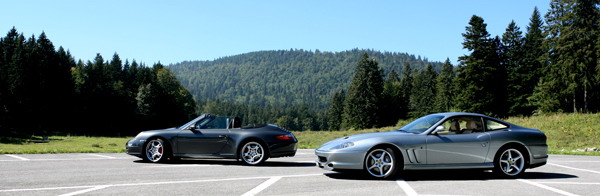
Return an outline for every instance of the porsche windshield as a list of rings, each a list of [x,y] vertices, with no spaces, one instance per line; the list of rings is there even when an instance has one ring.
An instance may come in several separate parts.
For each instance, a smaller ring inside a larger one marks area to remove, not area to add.
[[[435,115],[429,115],[420,118],[410,123],[396,131],[400,131],[418,134],[424,132],[435,124],[443,118],[443,116]]]
[[[194,123],[200,119],[204,118],[205,116],[205,114],[203,114],[198,117],[178,128],[179,129],[183,129],[189,126]]]

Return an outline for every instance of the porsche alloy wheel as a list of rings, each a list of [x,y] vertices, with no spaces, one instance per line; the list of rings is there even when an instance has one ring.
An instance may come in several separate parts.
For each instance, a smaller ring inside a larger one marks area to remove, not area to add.
[[[375,149],[369,152],[366,157],[365,162],[365,168],[370,175],[377,178],[387,178],[394,175],[396,169],[395,166],[395,157],[392,149],[388,148],[384,149]]]
[[[167,157],[165,153],[166,152],[164,140],[157,138],[147,142],[145,149],[146,160],[152,162],[161,162],[167,159]]]
[[[247,143],[242,147],[240,154],[241,158],[245,164],[252,165],[256,165],[261,163],[265,161],[266,159],[265,155],[265,151],[263,147],[260,143],[252,141]]]

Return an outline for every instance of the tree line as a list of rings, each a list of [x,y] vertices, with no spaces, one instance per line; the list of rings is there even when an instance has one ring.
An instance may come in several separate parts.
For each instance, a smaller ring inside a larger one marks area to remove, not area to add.
[[[61,46],[57,50],[43,32],[37,37],[33,35],[27,38],[13,27],[5,37],[0,38],[0,136],[16,136],[45,135],[57,133],[71,134],[116,136],[121,135],[133,135],[141,130],[180,125],[194,116],[196,103],[190,93],[182,86],[171,71],[159,63],[149,67],[135,61],[122,61],[116,52],[110,60],[106,60],[99,54],[91,61],[84,62],[76,59]]]
[[[328,113],[329,121],[329,129],[364,128],[394,125],[400,119],[420,116],[431,113],[450,111],[461,111],[482,113],[498,117],[517,116],[526,116],[538,113],[567,112],[598,112],[600,108],[600,62],[598,58],[600,50],[599,29],[600,10],[598,1],[572,0],[552,0],[549,12],[545,15],[546,25],[535,7],[525,35],[514,21],[510,23],[502,36],[493,37],[487,32],[484,18],[474,15],[470,20],[463,36],[463,46],[470,54],[459,57],[459,64],[455,67],[447,60],[442,66],[441,72],[436,72],[430,64],[425,69],[415,73],[411,71],[410,65],[406,63],[400,78],[395,71],[390,72],[384,80],[383,70],[379,68],[376,59],[364,54],[361,60],[356,67],[356,73],[347,91],[342,90],[333,95]]]

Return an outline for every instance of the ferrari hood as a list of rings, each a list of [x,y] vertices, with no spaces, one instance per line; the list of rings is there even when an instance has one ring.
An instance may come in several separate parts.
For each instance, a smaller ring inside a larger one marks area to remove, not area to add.
[[[388,132],[381,132],[367,133],[348,136],[347,136],[332,140],[322,145],[319,149],[331,149],[338,145],[342,144],[346,142],[357,142],[363,140],[384,137],[392,137],[413,135],[413,134],[402,132],[394,131],[390,131]]]

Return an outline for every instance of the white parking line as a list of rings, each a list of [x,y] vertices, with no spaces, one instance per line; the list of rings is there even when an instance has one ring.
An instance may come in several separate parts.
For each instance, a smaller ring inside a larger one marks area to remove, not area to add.
[[[18,159],[24,161],[26,161],[31,160],[20,156],[9,154],[4,154],[7,156]]]
[[[565,168],[570,169],[582,171],[589,172],[593,173],[600,174],[600,172],[598,171],[591,170],[578,168],[571,167],[557,164],[552,163],[548,163],[548,165],[551,165]]]
[[[159,165],[149,166],[145,166],[145,168],[165,168],[182,167],[202,167],[219,166],[225,166],[223,165],[209,165],[193,164],[189,164],[187,165]]]
[[[251,190],[241,195],[244,196],[253,196],[257,194],[263,190],[267,188],[273,184],[275,183],[283,177],[279,176],[277,177],[272,177],[267,180]]]
[[[579,185],[600,185],[600,183],[596,182],[539,182],[537,183],[546,184],[562,184]]]
[[[234,178],[220,179],[204,179],[198,180],[176,181],[149,182],[139,183],[112,184],[98,185],[75,186],[69,187],[50,187],[38,188],[16,189],[10,189],[0,190],[0,193],[7,192],[15,192],[30,191],[53,190],[71,189],[84,188],[92,188],[104,186],[109,187],[113,187],[136,186],[152,185],[175,184],[193,183],[208,182],[232,181],[239,180],[244,180],[261,179],[277,177],[281,178],[286,177],[296,177],[319,176],[324,174],[322,173],[316,173],[314,174],[300,174],[296,175],[276,176],[269,176],[247,177]]]
[[[98,157],[110,159],[114,159],[117,157],[105,156],[107,155],[92,154],[86,154],[88,155]]]
[[[553,192],[568,196],[578,196],[575,194],[571,193],[558,189],[551,187],[538,183],[523,179],[516,179],[519,181],[532,185],[548,190]]]
[[[417,194],[415,190],[402,179],[397,179],[396,181],[397,183],[404,192],[409,196],[417,196]]]
[[[97,186],[92,188],[91,188],[78,191],[65,194],[59,195],[62,196],[72,196],[85,193],[98,190],[103,189],[111,186]]]

